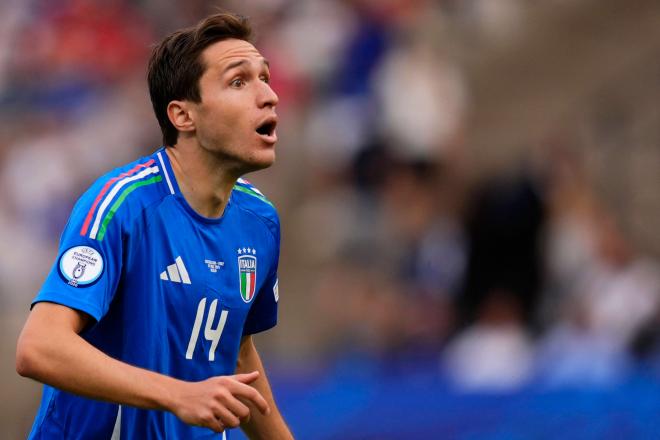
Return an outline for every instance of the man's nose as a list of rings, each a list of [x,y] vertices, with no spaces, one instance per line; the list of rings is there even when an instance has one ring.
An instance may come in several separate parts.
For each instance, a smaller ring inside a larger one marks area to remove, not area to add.
[[[274,107],[278,104],[279,100],[278,96],[270,86],[268,83],[262,82],[263,86],[260,90],[259,101],[259,108],[268,106]]]

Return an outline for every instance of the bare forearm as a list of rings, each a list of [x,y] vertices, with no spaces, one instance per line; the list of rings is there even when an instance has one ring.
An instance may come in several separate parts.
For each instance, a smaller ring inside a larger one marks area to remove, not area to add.
[[[199,382],[186,382],[124,363],[108,356],[84,340],[79,334],[89,320],[87,315],[57,304],[39,303],[33,309],[19,338],[17,350],[16,367],[19,374],[82,396],[148,409],[170,410],[186,424],[207,427],[218,433],[229,427],[238,427],[251,413],[268,415],[270,411],[268,403],[251,384],[259,378],[259,372],[253,370],[247,374],[211,377]]]
[[[252,342],[251,337],[247,337],[241,345],[241,349],[237,366],[237,373],[243,373],[256,370],[260,372],[259,378],[251,384],[264,396],[271,409],[270,415],[264,415],[252,410],[253,415],[248,422],[244,423],[240,426],[250,439],[262,439],[285,440],[294,439],[276,405],[274,399],[262,362]]]
[[[172,389],[176,379],[126,364],[108,356],[88,343],[77,334],[56,328],[48,332],[36,332],[26,327],[19,341],[19,346],[27,347],[18,360],[19,373],[66,391],[87,397],[150,409],[169,409],[170,405],[168,390]]]
[[[49,303],[38,303],[30,314],[18,341],[16,365],[20,374],[69,392],[96,399],[135,406],[147,409],[170,409],[171,401],[169,391],[175,387],[175,379],[126,364],[108,356],[90,344],[78,334],[90,320],[87,315],[60,305]]]

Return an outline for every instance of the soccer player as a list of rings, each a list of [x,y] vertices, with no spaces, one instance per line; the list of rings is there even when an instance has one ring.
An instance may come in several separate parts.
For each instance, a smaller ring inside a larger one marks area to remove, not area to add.
[[[152,103],[163,134],[165,148],[102,176],[77,202],[62,235],[57,259],[35,301],[17,345],[17,372],[45,383],[42,400],[29,439],[166,439],[227,438],[227,428],[241,427],[250,438],[287,439],[292,437],[275,403],[251,335],[276,325],[278,294],[279,219],[273,205],[241,175],[272,165],[275,154],[278,97],[269,86],[269,64],[251,43],[251,27],[244,17],[223,13],[206,18],[194,27],[172,33],[154,49],[149,66],[148,81]]]

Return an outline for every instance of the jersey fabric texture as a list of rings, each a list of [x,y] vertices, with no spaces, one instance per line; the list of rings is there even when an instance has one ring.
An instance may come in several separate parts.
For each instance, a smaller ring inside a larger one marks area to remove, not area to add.
[[[80,336],[110,356],[130,364],[188,381],[200,381],[213,376],[234,374],[242,336],[266,330],[274,326],[277,319],[277,273],[280,239],[279,219],[273,205],[247,181],[239,178],[221,218],[213,219],[201,216],[190,207],[179,190],[165,149],[161,148],[152,155],[115,170],[96,181],[77,203],[61,237],[58,258],[33,304],[44,301],[61,304],[90,314],[96,320]],[[137,409],[80,397],[45,385],[41,403],[29,439],[195,439],[224,437],[205,428],[187,426],[170,412]]]

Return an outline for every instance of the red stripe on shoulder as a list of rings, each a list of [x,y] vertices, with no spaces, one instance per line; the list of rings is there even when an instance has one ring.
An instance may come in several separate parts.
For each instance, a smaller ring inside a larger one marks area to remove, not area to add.
[[[135,167],[109,180],[104,186],[97,196],[92,206],[88,212],[80,232],[80,235],[85,236],[87,232],[97,206],[110,187],[117,181],[133,174],[137,171],[142,168],[148,167],[156,161],[154,159],[150,159],[150,160],[144,163],[136,165]]]

